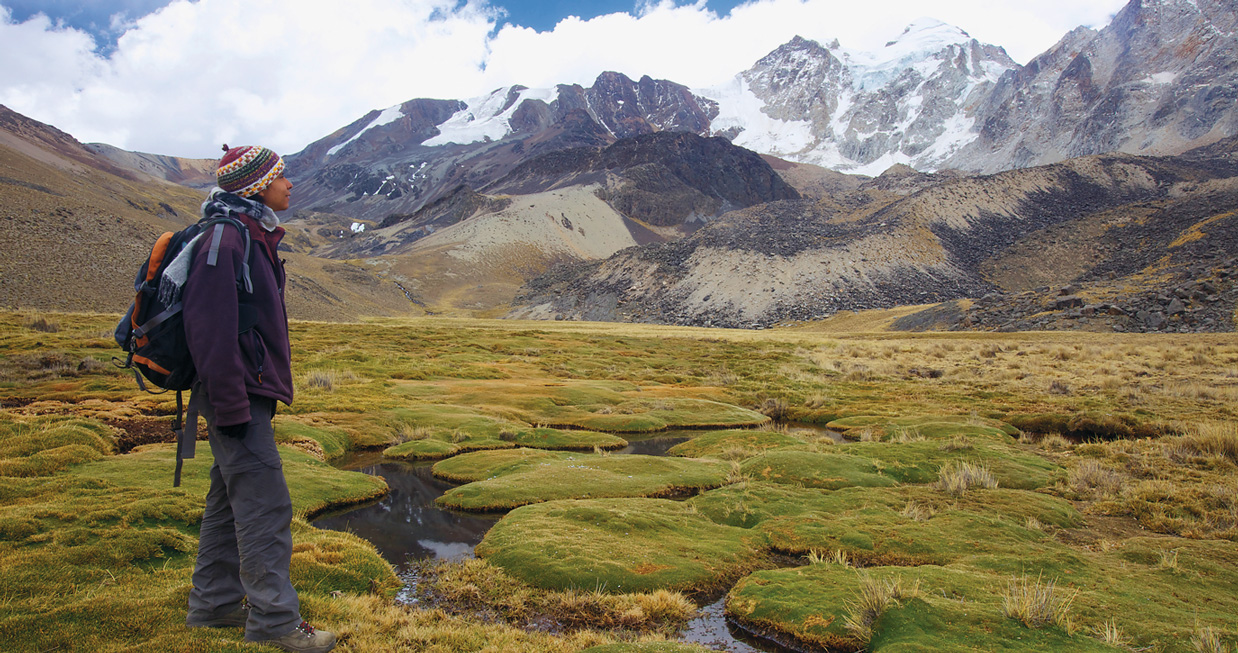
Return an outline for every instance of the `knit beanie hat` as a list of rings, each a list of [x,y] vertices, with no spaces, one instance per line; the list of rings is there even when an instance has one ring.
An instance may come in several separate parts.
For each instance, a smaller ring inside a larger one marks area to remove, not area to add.
[[[266,148],[258,146],[243,146],[229,149],[226,143],[223,147],[226,153],[219,161],[217,169],[217,180],[219,187],[226,191],[248,198],[263,190],[283,173],[285,166],[279,155]]]

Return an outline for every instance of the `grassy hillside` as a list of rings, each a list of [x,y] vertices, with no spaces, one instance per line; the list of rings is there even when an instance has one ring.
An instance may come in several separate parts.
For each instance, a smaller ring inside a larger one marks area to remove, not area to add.
[[[73,141],[59,144],[77,158],[18,139],[0,130],[0,218],[6,227],[0,234],[0,307],[9,309],[72,310],[111,312],[123,311],[133,299],[133,277],[160,233],[180,229],[197,219],[206,192],[162,181],[134,180],[108,162]],[[369,266],[313,258],[296,251],[301,228],[292,226],[288,259],[290,314],[301,319],[350,320],[362,315],[399,315],[416,308],[394,283],[378,279]]]
[[[1231,650],[1238,625],[1238,434],[1238,343],[1231,336],[1048,333],[904,334],[799,329],[748,331],[569,322],[541,323],[424,318],[292,323],[297,399],[275,422],[299,517],[292,573],[309,619],[342,635],[341,651],[410,650],[695,651],[695,647],[666,643],[695,608],[684,597],[708,600],[725,591],[728,615],[748,628],[799,646],[856,650]],[[241,650],[240,631],[181,628],[210,451],[187,463],[185,487],[171,489],[170,398],[137,393],[131,378],[107,364],[114,314],[0,313],[0,645],[6,650]],[[391,597],[398,579],[368,543],[352,535],[315,530],[303,521],[322,511],[384,492],[379,480],[325,465],[355,448],[389,448],[392,456],[442,457],[443,473],[468,482],[453,492],[475,505],[518,505],[488,535],[471,562],[422,565],[418,607],[398,607]],[[672,460],[651,464],[605,451],[626,433],[693,423],[702,427]],[[791,424],[826,424],[843,434],[841,443]],[[656,498],[685,485],[698,488],[688,503]],[[594,453],[572,453],[594,441]]]

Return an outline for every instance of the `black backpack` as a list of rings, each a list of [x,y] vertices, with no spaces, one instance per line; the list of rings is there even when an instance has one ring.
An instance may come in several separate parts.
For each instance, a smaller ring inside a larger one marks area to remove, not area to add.
[[[230,225],[240,231],[244,238],[245,248],[242,267],[237,278],[238,287],[252,293],[249,266],[251,242],[248,228],[238,219],[230,217],[213,217],[204,219],[178,232],[166,232],[156,242],[149,257],[139,269],[135,281],[135,299],[115,330],[114,339],[127,354],[125,361],[114,359],[116,366],[133,370],[138,386],[145,391],[158,394],[171,390],[177,392],[177,413],[174,429],[177,441],[177,460],[173,487],[179,486],[183,458],[193,458],[196,439],[197,412],[191,398],[189,417],[190,430],[187,436],[182,421],[184,406],[182,392],[191,388],[196,378],[196,371],[186,340],[180,292],[196,249],[209,242],[208,265],[216,265],[219,246],[224,230]],[[146,381],[162,390],[148,389]]]

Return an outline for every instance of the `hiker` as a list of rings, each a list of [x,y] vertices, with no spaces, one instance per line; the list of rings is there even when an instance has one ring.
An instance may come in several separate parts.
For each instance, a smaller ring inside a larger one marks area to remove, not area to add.
[[[248,258],[243,235],[238,229],[219,229],[213,233],[219,244],[197,247],[182,292],[185,337],[198,375],[191,394],[208,425],[210,448],[214,456],[186,622],[190,627],[244,627],[246,640],[299,652],[325,652],[335,647],[335,635],[312,627],[300,616],[298,596],[289,579],[292,506],[275,441],[272,421],[278,400],[288,404],[293,400],[290,345],[284,300],[285,274],[276,249],[284,233],[275,212],[288,209],[292,184],[284,175],[284,161],[270,149],[253,146],[227,148],[217,167],[218,188],[212,190],[202,207],[203,218],[230,215],[246,225],[251,239]]]

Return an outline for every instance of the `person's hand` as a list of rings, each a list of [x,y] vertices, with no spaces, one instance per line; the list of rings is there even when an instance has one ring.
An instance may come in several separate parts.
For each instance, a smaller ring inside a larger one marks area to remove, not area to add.
[[[247,430],[247,424],[242,423],[228,426],[218,426],[217,430],[220,434],[231,438],[240,439],[245,437]]]

